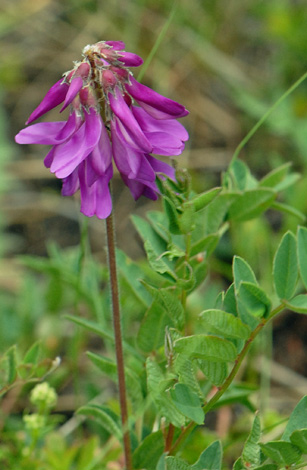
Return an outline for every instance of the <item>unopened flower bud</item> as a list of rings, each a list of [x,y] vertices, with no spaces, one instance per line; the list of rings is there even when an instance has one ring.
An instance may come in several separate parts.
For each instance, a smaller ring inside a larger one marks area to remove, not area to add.
[[[86,86],[81,89],[79,93],[80,101],[83,106],[90,108],[90,107],[97,108],[98,104],[97,105],[97,100],[95,96],[94,92],[90,86]]]
[[[86,62],[82,62],[78,67],[75,72],[75,77],[81,77],[82,79],[86,79],[89,77],[91,70],[90,65]]]
[[[43,408],[44,409],[48,409],[53,408],[56,404],[57,400],[57,396],[56,391],[46,382],[37,385],[32,389],[30,397],[30,402],[34,405],[39,409]]]
[[[129,75],[129,71],[123,68],[118,67],[111,65],[109,71],[110,69],[113,73],[117,73],[115,74],[122,79],[127,80]]]
[[[23,416],[23,421],[25,422],[25,426],[28,431],[37,431],[41,429],[45,426],[46,422],[45,417],[36,413],[32,413],[34,414]]]
[[[109,70],[103,70],[101,73],[101,82],[104,88],[105,89],[112,88],[116,85],[117,81],[117,79],[113,73]]]

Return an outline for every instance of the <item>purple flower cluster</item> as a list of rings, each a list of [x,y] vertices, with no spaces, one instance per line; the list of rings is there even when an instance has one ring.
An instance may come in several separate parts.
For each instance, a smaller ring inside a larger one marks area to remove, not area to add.
[[[20,131],[15,139],[18,144],[40,144],[52,146],[44,161],[46,167],[63,181],[62,193],[65,197],[72,195],[80,189],[81,201],[81,211],[87,216],[95,215],[99,218],[105,218],[111,213],[112,203],[109,188],[109,182],[113,175],[112,158],[124,182],[129,188],[136,200],[142,195],[152,199],[157,199],[158,188],[155,181],[157,175],[162,174],[174,179],[174,170],[170,165],[155,158],[150,153],[167,156],[175,156],[182,153],[188,134],[185,129],[176,119],[185,116],[188,112],[182,105],[159,94],[135,80],[129,68],[141,65],[143,60],[135,54],[124,51],[125,44],[120,41],[102,41],[84,48],[82,61],[75,64],[72,70],[64,74],[64,78],[53,85],[39,105],[30,116],[26,124],[30,124],[50,110],[62,103],[61,112],[69,106],[69,115],[66,121],[36,123]]]

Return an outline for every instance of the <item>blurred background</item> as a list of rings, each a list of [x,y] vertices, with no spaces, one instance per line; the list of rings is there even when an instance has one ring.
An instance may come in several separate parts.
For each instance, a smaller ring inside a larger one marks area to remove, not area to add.
[[[306,69],[307,29],[307,9],[304,1],[256,1],[216,0],[207,2],[199,0],[179,0],[174,16],[161,44],[142,81],[163,94],[181,102],[190,110],[190,115],[183,120],[191,135],[186,151],[178,160],[179,165],[191,170],[196,190],[202,190],[208,185],[219,184],[221,172],[226,168],[234,148],[257,120]],[[0,34],[1,165],[2,215],[9,238],[8,252],[45,254],[46,238],[59,238],[59,244],[70,245],[78,243],[79,208],[72,198],[61,198],[60,184],[42,165],[47,148],[36,146],[16,146],[13,136],[24,126],[24,122],[52,85],[68,70],[72,69],[72,62],[80,59],[83,46],[100,40],[119,39],[126,43],[126,49],[147,58],[172,10],[172,2],[168,0],[136,0],[132,2],[87,0],[43,0],[39,2],[28,0],[1,1]],[[262,174],[283,161],[290,160],[301,169],[307,160],[306,118],[307,110],[307,84],[304,83],[274,114],[268,124],[257,133],[241,156],[251,165],[254,172]],[[134,202],[121,182],[116,187],[116,210],[120,245],[130,249],[126,235],[131,211],[139,211],[148,201]],[[100,233],[104,223],[92,220],[93,232],[99,232],[98,247],[101,247]],[[58,109],[42,119],[58,120]]]
[[[62,336],[70,336],[72,325],[64,326],[58,313],[66,310],[69,302],[63,293],[60,278],[50,277],[47,282],[39,276],[34,276],[20,260],[22,255],[59,257],[58,249],[69,254],[80,242],[80,217],[78,200],[60,197],[60,182],[42,165],[47,149],[41,146],[18,146],[13,139],[48,90],[80,57],[83,46],[102,40],[123,40],[127,50],[136,53],[146,59],[169,18],[173,6],[170,0],[101,1],[97,0],[1,0],[0,11],[0,299],[1,305],[0,328],[0,351],[18,341],[23,351],[37,338],[43,338],[48,355],[57,355],[63,347]],[[267,109],[307,70],[307,9],[305,0],[177,0],[175,13],[162,41],[142,80],[145,84],[185,105],[191,114],[182,120],[191,135],[184,154],[178,158],[178,165],[190,171],[193,187],[198,192],[220,184],[221,173],[226,169],[235,147]],[[273,114],[250,141],[240,155],[255,176],[260,177],[283,162],[292,161],[294,169],[302,172],[303,178],[286,195],[287,200],[307,214],[306,181],[307,155],[307,82],[304,82]],[[297,222],[293,216],[282,216],[272,213],[260,220],[248,222],[229,235],[217,252],[214,266],[221,277],[211,281],[211,290],[201,292],[209,307],[214,294],[228,278],[233,252],[243,256],[250,262],[265,286],[271,284],[270,262],[280,236],[279,229],[295,229]],[[274,328],[276,343],[273,359],[303,376],[307,374],[306,345],[307,324],[304,316],[282,316]],[[127,189],[116,175],[114,185],[118,246],[134,259],[143,257],[142,246],[130,221],[130,213],[144,214],[153,204],[145,199],[135,203]],[[98,259],[104,259],[104,222],[91,218],[89,228],[92,249]],[[69,343],[68,357],[72,362],[84,346],[80,338]],[[49,113],[46,120],[58,120],[56,110]],[[67,364],[67,375],[73,365]],[[192,309],[198,305],[197,297]]]

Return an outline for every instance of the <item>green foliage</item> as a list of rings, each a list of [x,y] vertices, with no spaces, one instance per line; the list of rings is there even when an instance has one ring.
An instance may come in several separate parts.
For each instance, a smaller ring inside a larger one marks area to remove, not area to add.
[[[239,254],[234,255],[228,270],[229,282],[225,291],[219,287],[209,301],[205,294],[223,246],[232,228],[260,217],[270,207],[277,211],[278,191],[291,184],[289,177],[290,165],[284,165],[259,181],[253,177],[246,164],[237,161],[225,176],[222,187],[207,191],[198,196],[192,193],[185,173],[177,173],[178,184],[167,180],[159,182],[164,198],[164,212],[152,211],[144,218],[133,216],[133,223],[143,242],[148,264],[134,262],[119,249],[116,254],[122,294],[122,308],[130,313],[124,318],[123,345],[128,406],[131,413],[129,424],[132,441],[134,468],[150,470],[184,469],[199,470],[203,468],[222,470],[222,443],[211,439],[205,446],[198,445],[197,455],[187,460],[176,454],[191,431],[207,422],[207,412],[226,406],[241,405],[253,413],[256,409],[250,397],[256,388],[253,384],[235,382],[234,378],[242,365],[251,344],[259,333],[273,317],[286,308],[299,313],[307,313],[307,294],[301,290],[306,283],[305,260],[306,228],[298,227],[296,236],[289,230],[276,245],[271,267],[271,283],[264,282],[250,262]],[[103,348],[99,351],[87,352],[94,390],[101,375],[111,390],[118,386],[117,365],[114,355],[115,340],[108,313],[109,289],[100,291],[99,286],[105,282],[106,274],[84,251],[84,247],[67,256],[51,245],[49,259],[23,258],[23,265],[47,277],[46,299],[60,285],[60,297],[49,305],[51,313],[61,308],[66,321],[83,331],[82,341],[97,336]],[[250,432],[233,469],[279,470],[282,466],[300,464],[306,451],[305,398],[291,416],[281,440],[262,442],[260,417],[256,415]],[[111,392],[106,389],[104,405],[94,399],[100,387],[79,409],[76,417],[98,433],[103,443],[102,449],[116,441],[121,447],[123,438],[119,409]],[[3,354],[4,376],[3,394],[16,385],[35,381],[54,370],[53,362],[41,358],[41,346],[37,341],[24,354],[22,361],[13,346]],[[48,448],[49,429],[43,417],[37,419],[34,412],[25,424],[31,431],[31,441],[36,449],[43,444],[47,455],[35,450],[40,459],[49,459],[54,468],[58,468],[62,458],[64,468],[84,461],[84,454],[75,445],[70,453],[64,444],[62,453],[55,453]],[[83,306],[83,312],[68,313],[70,302]],[[201,299],[196,313],[189,305],[190,299]],[[94,455],[96,443],[89,441],[90,455]],[[103,463],[112,457],[106,454],[101,456]],[[92,457],[94,469],[99,459]]]
[[[280,299],[289,299],[294,295],[298,274],[298,268],[296,254],[296,241],[295,237],[291,232],[287,232],[283,237],[276,253],[273,266],[273,271],[276,293]]]
[[[163,452],[164,446],[164,442],[163,435],[162,431],[158,431],[152,433],[146,437],[140,445],[135,451],[133,455],[133,462],[134,468],[139,469],[146,468],[149,470],[154,470],[158,463],[159,459]]]
[[[304,227],[298,227],[297,236],[297,249],[298,261],[301,279],[306,289],[307,287],[307,229]]]
[[[198,461],[191,466],[191,470],[200,470],[204,468],[211,470],[221,470],[222,464],[222,454],[223,454],[221,442],[219,441],[215,441],[204,450],[199,457]]]
[[[203,424],[204,420],[204,413],[201,405],[201,401],[196,393],[190,389],[188,385],[181,383],[177,383],[174,387],[170,392],[172,400],[179,411],[185,416],[198,424]]]
[[[91,406],[90,404],[79,408],[78,413],[79,414],[92,417],[96,419],[99,424],[106,429],[109,434],[115,436],[119,441],[122,437],[122,432],[120,426],[120,421],[118,416],[112,410],[105,406],[101,406],[92,404]]]
[[[157,181],[162,197],[163,210],[148,211],[146,217],[132,216],[134,226],[143,243],[148,263],[132,260],[120,249],[116,254],[120,284],[125,372],[134,468],[149,470],[219,470],[230,467],[233,461],[235,470],[278,470],[286,467],[301,468],[307,464],[306,396],[295,408],[281,437],[267,438],[265,430],[261,432],[262,412],[255,415],[251,429],[238,439],[230,430],[223,442],[217,441],[214,432],[208,430],[209,414],[225,406],[234,407],[239,416],[244,408],[254,413],[258,377],[246,359],[250,344],[254,345],[253,354],[257,354],[257,336],[276,315],[285,310],[307,314],[307,229],[296,224],[305,222],[306,203],[304,182],[300,193],[299,174],[263,145],[255,177],[243,160],[233,159],[219,186],[204,190],[203,181],[200,194],[191,190],[191,179],[185,170],[177,170],[177,182],[163,179]],[[122,447],[123,433],[117,396],[118,378],[114,349],[115,343],[109,310],[110,300],[107,270],[92,258],[82,240],[80,248],[64,251],[51,244],[46,258],[24,257],[22,262],[25,275],[17,304],[5,292],[0,323],[0,337],[4,350],[0,361],[1,379],[0,392],[9,405],[15,398],[15,389],[26,400],[30,385],[49,376],[64,394],[73,393],[76,401],[67,412],[66,426],[37,410],[16,425],[13,417],[4,416],[4,439],[0,446],[0,463],[9,469],[92,470],[122,466]],[[236,84],[230,63],[204,40],[197,25],[190,26],[178,4],[178,24],[188,26],[180,41],[185,52],[190,40],[196,57],[206,56],[206,66],[212,67],[231,83],[237,104],[254,118],[265,112],[266,104]],[[294,113],[294,102],[283,103],[284,116],[269,117],[267,122],[270,133],[290,136],[302,155],[306,154],[306,123]],[[251,10],[270,10],[265,26],[280,40],[287,35],[298,48],[298,34],[289,21],[285,7],[287,2],[248,6]],[[214,17],[220,7],[216,2],[208,2],[204,29],[216,29]],[[60,371],[55,369],[58,363],[47,358],[59,353],[65,358]],[[264,158],[278,166],[264,175]],[[192,15],[197,19],[203,8],[191,3]],[[127,32],[136,39],[134,15]],[[168,7],[164,1],[155,3],[155,12]],[[89,11],[99,7],[89,0],[84,8]],[[74,417],[69,417],[76,404],[83,403]],[[144,4],[136,1],[135,12],[141,8],[143,18]],[[251,145],[247,158],[256,157]],[[21,347],[11,346],[23,336]],[[282,28],[274,28],[274,21],[281,21]],[[43,343],[54,345],[49,350],[41,347]],[[73,10],[80,2],[73,1],[69,7]],[[162,59],[161,76],[166,76]],[[94,432],[98,438],[85,438]],[[235,459],[229,450],[235,447]],[[36,341],[42,335],[43,342]]]
[[[204,326],[209,332],[222,335],[226,338],[248,339],[250,332],[250,328],[245,324],[238,318],[226,312],[216,309],[212,309],[201,312],[200,317],[204,322]]]
[[[292,433],[297,430],[305,429],[307,414],[307,395],[300,400],[291,414],[288,422],[282,437],[282,439],[286,441],[290,441]]]
[[[48,358],[42,358],[41,351],[41,344],[37,341],[25,354],[20,360],[16,345],[11,347],[0,356],[0,398],[13,388],[19,386],[29,383],[34,383],[43,380],[46,376],[54,371],[60,365],[60,359],[56,358],[52,360]]]

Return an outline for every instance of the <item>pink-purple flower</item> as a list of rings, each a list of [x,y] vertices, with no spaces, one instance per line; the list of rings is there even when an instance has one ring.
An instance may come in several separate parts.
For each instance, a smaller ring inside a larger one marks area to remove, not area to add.
[[[142,195],[155,200],[159,192],[156,183],[156,176],[175,178],[174,169],[168,164],[150,155],[176,156],[182,153],[188,133],[177,119],[188,114],[184,106],[159,94],[146,86],[136,81],[128,67],[140,66],[143,61],[138,55],[124,51],[125,44],[120,41],[102,41],[84,48],[82,61],[75,64],[72,70],[64,74],[64,78],[53,85],[37,108],[32,113],[26,123],[31,123],[58,105],[62,104],[61,113],[65,108],[69,108],[69,115],[66,121],[36,123],[20,131],[14,139],[20,144],[35,144],[52,145],[44,161],[45,166],[63,181],[62,192],[63,196],[70,196],[80,189],[81,203],[81,211],[87,216],[95,215],[99,218],[106,218],[111,213],[112,205],[109,187],[109,183],[113,175],[113,160],[124,182],[129,188],[136,200]]]

